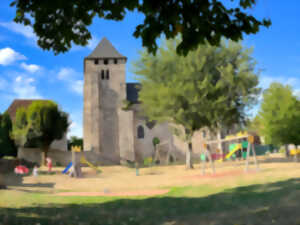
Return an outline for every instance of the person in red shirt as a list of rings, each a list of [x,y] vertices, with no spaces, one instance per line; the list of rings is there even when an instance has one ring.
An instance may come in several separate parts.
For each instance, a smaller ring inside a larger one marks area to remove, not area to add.
[[[52,161],[48,156],[46,160],[48,161],[47,162],[48,172],[50,173],[52,170]]]

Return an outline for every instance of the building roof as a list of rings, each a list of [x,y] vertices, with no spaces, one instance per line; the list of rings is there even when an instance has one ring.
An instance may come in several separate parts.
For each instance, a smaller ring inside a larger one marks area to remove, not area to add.
[[[85,57],[88,58],[92,59],[97,58],[125,58],[126,60],[126,57],[119,53],[114,47],[108,39],[104,37],[101,41],[89,56]]]
[[[139,83],[128,83],[126,84],[127,100],[130,102],[135,104],[139,103],[138,98],[138,93],[141,87],[141,84]]]
[[[9,107],[6,112],[8,113],[11,119],[11,120],[15,120],[16,112],[18,108],[23,107],[26,109],[27,108],[34,102],[37,101],[48,101],[50,100],[38,99],[15,99]]]

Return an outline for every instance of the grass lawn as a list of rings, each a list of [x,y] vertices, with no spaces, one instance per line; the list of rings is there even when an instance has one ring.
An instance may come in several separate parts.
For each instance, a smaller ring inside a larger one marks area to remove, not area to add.
[[[17,225],[53,224],[58,225],[78,224],[82,225],[95,224],[112,225],[125,224],[146,224],[184,225],[201,224],[239,225],[276,224],[285,225],[300,224],[300,214],[296,212],[300,209],[300,163],[286,162],[279,162],[275,163],[260,163],[261,172],[255,173],[243,173],[212,177],[202,177],[199,164],[193,171],[186,171],[183,166],[173,166],[141,169],[139,177],[135,176],[135,171],[131,169],[118,167],[102,167],[103,174],[97,175],[88,169],[85,170],[85,178],[79,179],[73,179],[59,174],[53,175],[43,174],[37,178],[31,177],[25,177],[21,185],[9,186],[10,190],[0,190],[0,224]],[[103,188],[108,188],[112,191],[127,190],[134,190],[166,188],[170,189],[168,194],[152,197],[82,197],[74,196],[62,197],[54,194],[64,191],[103,191]],[[243,166],[239,163],[226,163],[217,165],[217,174],[221,174],[227,171],[243,171]]]

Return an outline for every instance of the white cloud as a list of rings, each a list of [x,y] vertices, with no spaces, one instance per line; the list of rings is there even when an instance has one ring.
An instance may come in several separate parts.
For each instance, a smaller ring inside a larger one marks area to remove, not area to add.
[[[0,65],[5,65],[3,66],[9,65],[15,62],[15,61],[22,60],[26,60],[26,57],[23,55],[19,53],[8,47],[6,48],[0,49]]]
[[[296,77],[281,76],[277,76],[277,77],[265,75],[260,77],[260,87],[264,89],[267,89],[270,85],[271,83],[276,82],[281,83],[285,85],[289,85],[294,89],[298,87],[299,87],[300,83],[300,78]]]
[[[37,38],[33,31],[32,27],[28,26],[24,26],[24,25],[13,22],[1,22],[0,25],[1,26],[13,32],[20,34],[25,37],[29,39],[33,39],[36,40]]]
[[[77,112],[75,113],[71,113],[70,116],[71,124],[69,128],[68,137],[74,136],[81,137],[83,136],[82,127],[82,114],[81,112]]]
[[[99,44],[100,40],[98,37],[94,36],[91,37],[93,38],[89,40],[87,45],[86,46],[82,46],[76,45],[73,43],[73,46],[71,50],[74,51],[84,50],[85,49],[94,50],[98,44]]]
[[[77,79],[81,76],[78,72],[71,68],[65,67],[66,68],[61,68],[58,74],[57,78],[60,80],[65,81],[71,91],[77,94],[82,95],[83,91],[83,80]]]
[[[76,93],[80,95],[82,95],[83,91],[83,80],[78,80],[71,82],[71,89]]]
[[[91,40],[90,39],[87,46],[90,50],[94,50],[99,43],[100,42],[99,38],[98,38],[95,36],[93,36]]]
[[[34,83],[35,83],[35,79],[30,77],[27,77],[20,75],[16,77],[16,78],[12,84],[12,91],[14,95],[16,98],[27,99],[39,99],[43,98],[38,92],[36,87]]]
[[[61,68],[59,72],[58,73],[58,79],[66,81],[69,81],[73,79],[77,72],[71,68],[69,68],[65,67],[67,68]]]
[[[33,64],[27,64],[23,62],[23,63],[20,64],[21,68],[22,68],[28,72],[30,73],[34,73],[42,69],[41,68],[39,65]]]

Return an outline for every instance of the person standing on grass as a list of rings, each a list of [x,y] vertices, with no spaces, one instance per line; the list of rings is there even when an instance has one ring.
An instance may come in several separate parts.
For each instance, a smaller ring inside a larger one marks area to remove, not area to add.
[[[36,176],[34,177],[38,176],[38,167],[36,164],[33,169],[33,176]]]
[[[46,160],[48,161],[47,162],[48,172],[50,173],[52,170],[52,161],[48,156]]]

